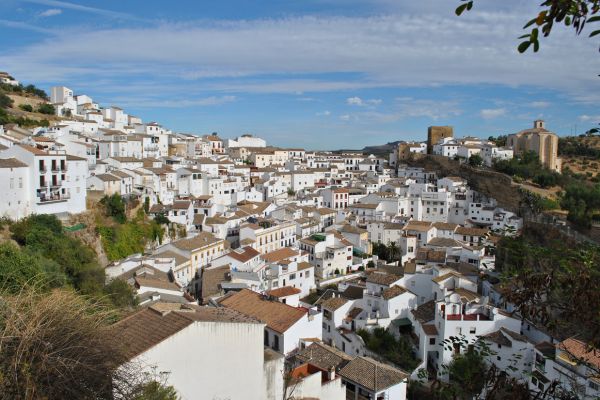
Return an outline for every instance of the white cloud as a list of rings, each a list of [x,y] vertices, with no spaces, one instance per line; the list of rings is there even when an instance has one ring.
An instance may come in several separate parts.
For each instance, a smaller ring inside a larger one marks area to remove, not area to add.
[[[349,121],[351,119],[351,115],[347,114],[343,114],[345,115],[340,115],[340,120],[345,121]]]
[[[379,99],[372,99],[364,100],[359,97],[355,96],[356,97],[351,97],[346,99],[346,104],[350,105],[361,106],[376,106],[381,104],[383,100]]]
[[[362,99],[359,97],[351,97],[346,99],[346,103],[349,105],[354,105],[361,106],[364,104]]]
[[[41,17],[49,17],[56,16],[62,14],[62,10],[60,9],[49,9],[47,10],[42,12],[38,14]]]
[[[56,0],[22,0],[29,3],[30,3],[54,7],[58,7],[71,10],[85,12],[100,15],[107,17],[118,19],[137,20],[141,20],[141,19],[130,14],[123,13],[109,10],[86,6],[68,2]]]
[[[600,115],[581,115],[580,117],[579,115],[579,120],[583,122],[587,122],[600,123]]]
[[[494,109],[482,109],[480,112],[480,116],[484,119],[494,119],[505,115],[506,113],[506,109],[504,108],[498,108]]]
[[[551,104],[550,102],[544,101],[535,101],[530,103],[530,106],[534,108],[545,108],[550,106]]]
[[[331,112],[327,110],[326,110],[322,112],[317,112],[316,115],[319,116],[330,116],[331,114]]]
[[[213,96],[202,98],[197,98],[173,100],[135,97],[131,97],[117,98],[115,102],[123,106],[138,107],[142,108],[151,107],[175,108],[215,106],[233,102],[237,100],[236,96],[231,96]]]
[[[521,31],[525,15],[536,8],[533,3],[525,11],[520,7],[477,8],[458,19],[452,12],[431,14],[425,12],[433,0],[410,6],[407,12],[388,13],[383,16],[353,17],[311,16],[236,21],[173,23],[165,21],[124,28],[102,29],[88,27],[70,30],[19,50],[0,50],[4,67],[30,81],[54,83],[61,81],[77,82],[97,78],[126,78],[128,74],[138,80],[199,80],[197,86],[221,91],[286,93],[381,88],[484,84],[542,87],[563,92],[592,104],[600,95],[590,95],[589,87],[597,84],[597,57],[594,43],[560,29],[544,40],[540,53],[517,54],[515,38]],[[55,0],[27,0],[42,5],[97,13],[120,18],[128,15]],[[378,99],[359,99],[363,104],[378,105]]]

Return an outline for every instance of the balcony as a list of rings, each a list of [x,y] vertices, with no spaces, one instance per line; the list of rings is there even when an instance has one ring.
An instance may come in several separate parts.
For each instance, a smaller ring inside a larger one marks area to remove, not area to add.
[[[66,201],[70,199],[70,195],[68,193],[66,194],[61,194],[55,193],[57,194],[49,194],[51,195],[42,194],[42,195],[37,201],[38,204],[45,204]]]
[[[45,174],[47,172],[47,168],[43,167],[39,168],[39,173],[41,174]]]

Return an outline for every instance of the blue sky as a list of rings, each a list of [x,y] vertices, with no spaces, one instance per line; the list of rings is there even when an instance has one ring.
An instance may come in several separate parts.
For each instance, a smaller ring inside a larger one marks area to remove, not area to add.
[[[215,131],[227,138],[250,132],[265,138],[272,144],[316,149],[355,148],[397,140],[424,140],[429,125],[453,125],[457,136],[472,135],[484,137],[514,132],[530,126],[534,118],[545,118],[548,128],[562,135],[580,133],[600,122],[600,58],[597,41],[559,27],[542,45],[541,52],[519,55],[516,50],[523,23],[536,13],[535,1],[478,0],[473,11],[459,18],[454,15],[457,0],[422,0],[415,2],[388,0],[175,1],[151,0],[106,1],[4,0],[0,4],[0,70],[10,71],[17,79],[45,88],[64,84],[79,94],[88,94],[102,105],[118,105],[147,121],[155,120],[176,131],[201,134]]]

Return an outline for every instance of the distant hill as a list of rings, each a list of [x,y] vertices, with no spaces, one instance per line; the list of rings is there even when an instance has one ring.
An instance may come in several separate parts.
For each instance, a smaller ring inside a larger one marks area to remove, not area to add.
[[[389,142],[385,144],[381,145],[366,146],[359,150],[357,149],[344,149],[336,150],[336,152],[354,152],[359,151],[366,154],[381,155],[387,155],[392,152],[396,148],[400,141],[396,141],[392,142]]]

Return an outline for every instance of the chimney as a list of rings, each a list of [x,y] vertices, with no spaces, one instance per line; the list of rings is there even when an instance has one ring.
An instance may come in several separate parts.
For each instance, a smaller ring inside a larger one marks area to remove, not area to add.
[[[328,374],[328,378],[330,381],[335,379],[336,375],[335,368],[335,366],[331,366],[329,369]]]
[[[534,129],[543,129],[545,128],[545,124],[543,120],[535,120],[534,123]]]

